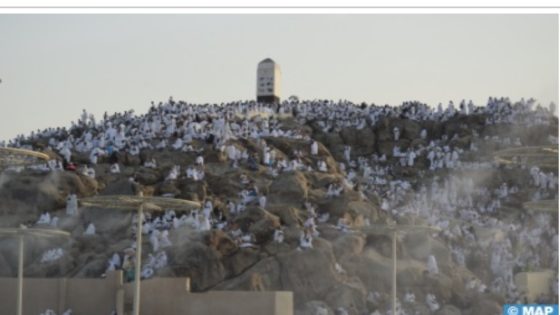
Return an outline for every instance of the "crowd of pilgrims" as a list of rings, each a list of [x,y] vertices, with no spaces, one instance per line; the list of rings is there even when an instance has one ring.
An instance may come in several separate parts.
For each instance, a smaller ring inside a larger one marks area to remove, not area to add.
[[[112,115],[105,114],[100,122],[84,110],[80,119],[69,128],[51,128],[33,133],[28,137],[20,136],[9,142],[7,146],[34,149],[30,144],[39,139],[46,140],[50,148],[62,155],[62,161],[52,160],[35,168],[43,171],[74,170],[92,178],[96,177],[94,166],[101,161],[110,162],[110,173],[120,173],[120,166],[116,151],[138,156],[144,150],[172,150],[191,153],[196,156],[195,163],[184,167],[177,165],[170,170],[165,180],[170,181],[183,177],[197,181],[204,180],[205,172],[204,158],[205,150],[216,150],[225,153],[231,168],[257,169],[259,164],[266,167],[270,176],[295,170],[325,172],[332,171],[319,153],[319,143],[299,129],[287,129],[282,126],[282,117],[292,117],[302,124],[314,122],[326,133],[338,132],[345,128],[373,127],[378,122],[388,117],[420,121],[446,121],[458,115],[484,115],[486,124],[516,124],[521,127],[550,124],[550,116],[555,110],[553,103],[548,109],[536,105],[533,99],[513,103],[507,98],[490,98],[484,107],[463,101],[456,107],[451,101],[445,108],[441,103],[435,108],[416,102],[407,102],[398,107],[361,105],[345,101],[287,101],[280,104],[262,104],[249,101],[224,104],[202,105],[189,104],[170,98],[166,103],[153,104],[147,114],[136,116],[132,110]],[[517,138],[494,136],[481,137],[473,130],[473,141],[466,147],[451,146],[451,141],[457,136],[444,134],[436,139],[423,128],[417,136],[428,144],[405,148],[398,146],[402,131],[395,126],[391,131],[395,144],[391,155],[356,156],[348,144],[344,149],[344,158],[337,162],[345,180],[331,183],[326,188],[325,198],[337,198],[350,188],[359,191],[363,200],[370,200],[372,195],[377,197],[381,209],[396,220],[409,216],[441,229],[440,236],[447,242],[455,264],[467,266],[470,257],[481,257],[480,252],[490,253],[486,263],[489,274],[473,278],[467,285],[468,290],[500,293],[510,302],[522,302],[513,278],[516,272],[543,268],[558,269],[558,234],[551,213],[525,214],[523,221],[497,215],[499,209],[516,197],[521,188],[506,182],[496,187],[487,186],[468,174],[495,169],[497,165],[491,161],[466,160],[462,158],[465,153],[477,152],[479,143],[494,142],[505,148],[528,145]],[[166,250],[173,245],[169,238],[169,230],[187,228],[202,231],[220,229],[225,231],[242,247],[258,247],[252,234],[231,222],[252,203],[266,209],[267,196],[243,173],[238,180],[245,186],[238,194],[220,202],[226,205],[225,209],[214,206],[212,198],[205,200],[200,209],[187,213],[175,213],[171,208],[160,216],[144,214],[142,233],[148,237],[152,249],[142,267],[142,278],[149,278],[168,264]],[[302,227],[298,250],[309,250],[323,225],[333,225],[344,234],[356,229],[346,217],[332,218],[309,202],[302,205],[308,215]],[[537,166],[527,167],[521,163],[518,172],[524,172],[530,184],[532,201],[558,198],[558,174],[543,172]],[[308,144],[307,149],[294,151],[291,157],[283,158],[266,142],[265,137],[279,137],[297,139]],[[107,270],[123,269],[128,280],[133,279],[135,243],[131,247],[112,256],[107,263]],[[418,298],[408,291],[399,301],[400,314],[407,314],[406,309],[415,303],[425,303],[433,313],[441,306],[432,292]],[[252,154],[236,143],[236,139],[254,139],[258,144],[260,154]],[[476,236],[478,230],[504,231],[500,237],[484,242]],[[67,200],[66,215],[75,215],[79,212],[77,196],[71,193]],[[89,155],[90,165],[77,166],[71,157],[77,152]],[[64,254],[61,249],[53,249],[44,254],[42,262],[51,262]],[[399,178],[393,175],[402,168],[417,168],[416,177]],[[44,212],[36,223],[56,226],[58,218]],[[435,257],[431,254],[425,265],[429,273],[436,274],[440,271]],[[158,161],[149,157],[141,163],[145,168],[158,168]],[[273,242],[284,242],[283,227],[274,231]],[[96,235],[95,226],[88,221],[83,235]],[[382,295],[378,292],[370,292],[367,299],[374,302]],[[549,135],[549,143],[558,144],[558,138]],[[419,158],[427,159],[428,164],[416,165]],[[556,302],[558,282],[552,286]],[[133,233],[137,217],[133,217],[131,224]],[[305,163],[307,156],[318,162]],[[336,271],[345,272],[337,263]],[[336,311],[342,315],[346,311],[342,308]]]

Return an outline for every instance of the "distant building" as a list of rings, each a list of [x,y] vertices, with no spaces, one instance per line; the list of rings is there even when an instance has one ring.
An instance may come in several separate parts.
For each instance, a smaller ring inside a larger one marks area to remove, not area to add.
[[[258,64],[257,73],[257,102],[270,103],[280,103],[280,89],[281,73],[279,67],[272,59],[268,58],[263,60]]]

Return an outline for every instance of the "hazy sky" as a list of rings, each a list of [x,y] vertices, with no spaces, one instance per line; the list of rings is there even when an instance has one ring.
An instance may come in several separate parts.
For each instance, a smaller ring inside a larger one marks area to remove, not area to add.
[[[0,15],[0,139],[6,139],[40,128],[70,125],[70,121],[77,119],[84,108],[100,117],[105,110],[110,113],[130,109],[143,113],[150,107],[150,101],[165,101],[169,96],[190,102],[222,102],[255,98],[256,63],[268,56],[282,67],[282,97],[296,95],[303,99],[327,98],[396,105],[408,100],[419,100],[432,105],[471,98],[476,104],[484,104],[489,96],[508,96],[513,99],[534,97],[546,107],[551,101],[558,102],[558,15]]]

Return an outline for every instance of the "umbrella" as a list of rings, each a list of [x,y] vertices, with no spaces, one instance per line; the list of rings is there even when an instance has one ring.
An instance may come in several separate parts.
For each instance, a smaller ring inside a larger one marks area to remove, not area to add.
[[[22,315],[23,297],[23,263],[24,241],[24,236],[35,236],[44,237],[63,236],[67,237],[71,235],[65,231],[54,229],[31,228],[27,228],[23,226],[19,228],[0,228],[0,236],[10,236],[18,238],[18,270],[17,303],[17,315]]]
[[[140,284],[141,262],[142,228],[142,222],[141,218],[144,209],[152,211],[161,211],[165,209],[172,209],[180,211],[186,211],[200,208],[200,204],[196,202],[180,199],[149,196],[145,197],[141,195],[137,196],[131,195],[104,195],[85,198],[80,201],[81,205],[86,207],[107,208],[128,211],[138,211],[137,229],[136,236],[136,255],[135,278],[135,287],[133,313],[135,315],[139,315],[140,301]]]
[[[36,164],[49,160],[50,158],[49,156],[43,153],[24,149],[10,148],[5,147],[0,149],[0,170],[10,167],[16,166],[24,166]]]

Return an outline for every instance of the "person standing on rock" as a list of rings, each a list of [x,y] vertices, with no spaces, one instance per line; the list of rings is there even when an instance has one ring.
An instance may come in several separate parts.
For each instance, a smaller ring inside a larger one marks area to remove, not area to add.
[[[317,141],[314,140],[311,145],[311,155],[314,156],[318,155],[318,145]]]
[[[351,157],[351,147],[348,145],[346,145],[344,149],[344,156],[346,161],[350,161]]]
[[[261,207],[263,209],[267,208],[266,207],[267,199],[266,194],[263,193],[259,198],[259,207]]]
[[[393,131],[394,141],[398,141],[400,138],[400,130],[399,128],[395,126],[393,129]]]
[[[69,194],[66,200],[66,214],[69,215],[73,215],[77,214],[78,206],[78,202],[76,194]]]

